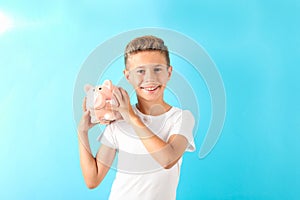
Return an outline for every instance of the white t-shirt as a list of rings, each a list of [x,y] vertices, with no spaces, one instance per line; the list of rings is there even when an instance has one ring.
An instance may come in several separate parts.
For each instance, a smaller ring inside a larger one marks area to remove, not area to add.
[[[176,191],[178,184],[180,172],[180,168],[182,161],[182,157],[171,169],[165,169],[150,155],[140,139],[135,133],[132,127],[124,121],[117,121],[107,126],[102,135],[100,135],[98,139],[101,143],[117,150],[117,173],[111,189],[110,200],[172,200],[176,199]],[[134,105],[133,107],[134,111],[148,127],[149,129],[164,141],[168,141],[171,135],[178,134],[185,136],[189,143],[189,144],[186,150],[191,152],[195,150],[194,140],[193,136],[194,118],[191,112],[187,110],[182,110],[173,106],[168,112],[158,116],[153,116],[142,114]]]

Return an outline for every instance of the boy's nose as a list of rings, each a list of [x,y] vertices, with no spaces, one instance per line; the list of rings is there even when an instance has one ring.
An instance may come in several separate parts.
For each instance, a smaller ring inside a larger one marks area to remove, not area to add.
[[[153,71],[151,70],[146,70],[144,78],[144,81],[150,81],[155,80],[155,76],[156,77]]]

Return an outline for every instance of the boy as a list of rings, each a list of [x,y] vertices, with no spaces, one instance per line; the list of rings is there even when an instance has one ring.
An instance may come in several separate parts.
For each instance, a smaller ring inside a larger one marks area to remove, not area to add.
[[[124,76],[134,88],[137,96],[138,103],[132,106],[126,91],[120,87],[114,90],[114,100],[120,105],[112,109],[119,111],[123,119],[112,123],[102,120],[101,124],[108,124],[104,132],[99,139],[102,144],[98,151],[95,159],[92,155],[88,141],[88,130],[94,125],[90,123],[89,114],[85,107],[85,102],[83,102],[83,107],[84,113],[78,126],[80,158],[80,162],[85,182],[89,188],[94,188],[99,185],[107,173],[117,153],[118,153],[117,173],[111,189],[110,200],[171,200],[176,199],[176,191],[178,184],[183,153],[186,151],[194,151],[195,147],[192,133],[194,125],[194,119],[190,111],[180,109],[172,106],[165,102],[163,96],[166,85],[170,78],[172,73],[172,66],[170,66],[170,62],[168,49],[164,44],[162,39],[152,36],[143,36],[133,40],[126,46],[125,53],[125,65]]]

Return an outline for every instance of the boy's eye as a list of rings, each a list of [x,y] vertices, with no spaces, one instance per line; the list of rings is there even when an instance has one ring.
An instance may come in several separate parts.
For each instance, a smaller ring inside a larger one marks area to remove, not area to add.
[[[140,74],[144,74],[145,72],[145,70],[144,70],[140,69],[142,70],[137,70],[137,73]]]
[[[160,68],[154,68],[154,72],[161,72],[163,70]]]

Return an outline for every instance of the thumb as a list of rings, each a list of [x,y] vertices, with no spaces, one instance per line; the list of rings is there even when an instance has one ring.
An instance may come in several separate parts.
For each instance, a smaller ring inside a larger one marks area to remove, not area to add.
[[[85,96],[82,104],[82,108],[84,112],[87,111],[86,104],[86,98]]]
[[[90,111],[89,110],[85,110],[83,114],[84,116],[88,116],[90,113]]]

